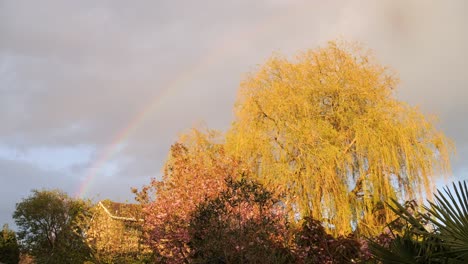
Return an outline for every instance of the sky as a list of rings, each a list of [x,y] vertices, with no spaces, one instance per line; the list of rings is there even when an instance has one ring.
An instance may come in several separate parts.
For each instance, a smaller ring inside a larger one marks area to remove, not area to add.
[[[397,92],[398,98],[420,108],[424,113],[439,116],[438,127],[455,142],[457,153],[452,160],[454,179],[468,179],[468,107],[464,100],[468,95],[468,13],[468,2],[464,0],[318,0],[298,1],[292,0],[182,1],[174,0],[130,1],[110,0],[52,1],[0,0],[0,224],[13,222],[11,216],[17,203],[29,195],[32,189],[61,189],[70,194],[97,200],[107,198],[122,202],[134,200],[130,188],[148,184],[151,177],[159,178],[170,146],[183,133],[194,127],[204,126],[225,131],[233,120],[233,108],[239,83],[274,53],[280,53],[291,58],[301,51],[325,45],[327,41],[339,39],[358,42],[373,50],[379,62],[390,67],[399,74],[401,82]]]

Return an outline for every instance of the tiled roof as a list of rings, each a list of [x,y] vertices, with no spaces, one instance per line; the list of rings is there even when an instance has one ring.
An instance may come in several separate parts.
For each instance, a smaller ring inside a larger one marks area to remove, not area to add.
[[[102,207],[104,210],[112,219],[128,221],[142,221],[142,215],[141,206],[137,204],[121,203],[115,202],[108,200],[103,200],[105,201],[100,201],[98,205]]]

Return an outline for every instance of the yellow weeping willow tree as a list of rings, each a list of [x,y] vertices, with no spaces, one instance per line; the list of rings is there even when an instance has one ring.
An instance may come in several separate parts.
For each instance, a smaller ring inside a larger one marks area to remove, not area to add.
[[[393,213],[384,205],[390,198],[405,199],[419,199],[425,194],[431,195],[433,177],[450,171],[449,157],[452,144],[442,133],[436,130],[431,119],[425,117],[417,109],[395,99],[394,92],[397,81],[386,68],[375,63],[371,55],[352,45],[330,42],[327,47],[302,53],[293,61],[275,55],[255,73],[248,77],[241,85],[238,101],[235,109],[236,119],[227,136],[227,150],[250,164],[259,180],[270,187],[286,193],[286,203],[291,210],[291,215],[311,216],[325,222],[328,229],[335,234],[344,234],[356,229],[362,234],[367,235],[381,231],[384,224],[391,219]]]

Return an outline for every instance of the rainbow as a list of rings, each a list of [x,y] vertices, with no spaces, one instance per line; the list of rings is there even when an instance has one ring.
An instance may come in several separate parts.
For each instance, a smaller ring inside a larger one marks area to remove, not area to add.
[[[86,174],[74,196],[76,197],[83,198],[87,193],[94,180],[107,162],[116,154],[117,154],[126,141],[151,115],[153,113],[161,106],[163,102],[189,82],[199,71],[206,68],[212,64],[212,58],[210,59],[205,59],[190,69],[184,72],[176,79],[171,82],[155,97],[147,104],[131,119],[129,123],[114,136],[110,144],[103,149],[92,164],[88,169]]]
[[[168,83],[165,87],[158,95],[153,98],[131,119],[129,123],[114,136],[110,144],[103,149],[92,164],[88,169],[85,176],[75,194],[75,197],[81,198],[85,197],[92,184],[94,179],[98,176],[104,166],[113,156],[117,154],[126,141],[152,114],[158,110],[164,101],[187,85],[200,73],[207,69],[216,62],[222,59],[227,50],[231,49],[233,45],[220,45],[218,49],[215,49],[208,53],[202,60],[195,64],[187,70],[183,72],[175,79]]]
[[[206,70],[217,62],[221,61],[230,52],[234,52],[240,48],[245,47],[248,40],[252,40],[257,35],[271,33],[282,21],[273,16],[254,26],[250,27],[247,31],[237,32],[239,34],[232,34],[227,38],[221,40],[217,47],[206,54],[202,60],[195,64],[187,70],[183,72],[176,78],[167,84],[163,90],[158,95],[153,98],[131,119],[129,123],[114,136],[110,144],[103,149],[99,154],[96,159],[88,169],[80,185],[74,196],[82,198],[85,197],[94,180],[99,174],[104,166],[112,157],[118,153],[127,140],[151,115],[159,109],[164,101],[181,89],[189,85],[191,81],[200,73]]]

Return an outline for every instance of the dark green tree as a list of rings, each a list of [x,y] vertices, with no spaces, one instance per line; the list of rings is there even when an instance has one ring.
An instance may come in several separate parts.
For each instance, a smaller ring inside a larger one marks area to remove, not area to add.
[[[91,258],[90,250],[83,241],[83,230],[80,230],[76,224],[79,219],[83,217],[88,217],[89,203],[82,200],[72,198],[63,192],[58,190],[33,190],[32,195],[17,203],[13,217],[19,229],[18,236],[22,247],[31,255],[32,255],[37,263],[82,263]]]
[[[340,236],[336,238],[327,233],[321,222],[310,217],[305,217],[302,221],[301,228],[295,234],[295,251],[298,256],[298,263],[333,263],[337,264],[346,263],[360,263],[366,259],[365,252],[361,249],[362,245],[354,235],[350,234],[347,236]]]
[[[192,216],[189,229],[192,258],[192,263],[294,263],[294,257],[287,247],[287,226],[286,217],[278,200],[273,193],[267,190],[258,183],[243,178],[239,180],[226,179],[226,190],[220,193],[218,197],[201,204]]]
[[[19,258],[20,254],[19,246],[17,242],[16,236],[14,231],[10,229],[9,228],[7,224],[5,224],[0,232],[0,262],[2,263],[11,264],[15,264],[19,262]]]

